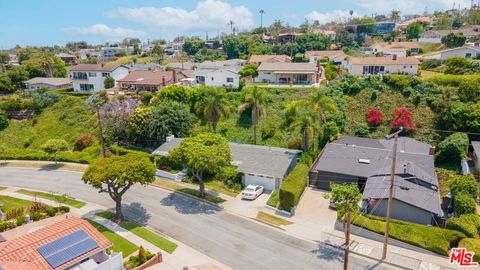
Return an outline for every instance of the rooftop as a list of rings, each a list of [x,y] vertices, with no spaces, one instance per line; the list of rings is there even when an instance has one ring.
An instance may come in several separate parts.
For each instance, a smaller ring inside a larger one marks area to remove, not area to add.
[[[130,72],[127,76],[122,79],[118,80],[119,83],[123,83],[127,82],[132,84],[153,85],[161,85],[163,82],[163,78],[165,78],[166,83],[173,82],[173,71],[153,70],[136,70]]]
[[[421,46],[416,42],[380,42],[382,43],[377,43],[372,46],[378,46],[384,49],[404,49],[421,48]]]
[[[232,154],[233,164],[238,166],[237,172],[248,173],[273,177],[280,178],[284,178],[286,175],[293,158],[297,158],[297,154],[302,151],[289,149],[255,145],[245,144],[229,143]],[[168,155],[169,151],[179,146],[183,139],[179,138],[174,138],[163,144],[152,153],[155,155]]]
[[[291,62],[292,58],[286,55],[252,55],[249,60],[249,62],[255,63],[272,62]]]
[[[67,268],[111,246],[111,242],[107,239],[91,225],[85,220],[75,217],[69,217],[69,218],[49,226],[43,228],[15,239],[0,243],[0,267],[4,270],[40,270],[63,269]],[[45,258],[40,253],[38,249],[43,246],[68,235],[79,231],[80,230],[84,232],[98,244],[96,247],[62,264],[58,267],[52,268]]]
[[[305,54],[308,57],[316,56],[318,57],[333,58],[346,56],[346,54],[341,50],[324,50],[320,51],[306,51]]]
[[[91,71],[93,72],[98,71],[102,71],[109,72],[113,71],[123,65],[109,64],[100,63],[98,64],[80,64],[73,66],[72,65],[69,69],[69,71],[84,71],[88,72]]]
[[[55,86],[61,86],[72,83],[70,82],[72,81],[68,78],[60,78],[42,77],[35,77],[24,82],[27,84],[45,84]]]

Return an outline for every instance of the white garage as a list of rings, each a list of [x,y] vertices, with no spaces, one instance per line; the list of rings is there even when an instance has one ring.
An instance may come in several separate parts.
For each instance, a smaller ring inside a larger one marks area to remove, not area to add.
[[[242,184],[243,186],[254,185],[260,185],[264,187],[264,189],[269,190],[273,190],[279,188],[281,183],[280,179],[269,176],[257,175],[247,173],[249,174],[243,174],[242,177]]]

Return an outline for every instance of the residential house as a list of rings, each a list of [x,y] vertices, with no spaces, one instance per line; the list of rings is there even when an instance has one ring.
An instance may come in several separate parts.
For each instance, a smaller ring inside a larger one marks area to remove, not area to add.
[[[478,46],[466,46],[455,48],[444,50],[440,52],[440,60],[444,60],[455,57],[467,58],[471,59],[474,58],[479,58],[480,56],[480,46],[476,45]]]
[[[61,78],[41,77],[35,77],[24,82],[26,90],[30,90],[47,89],[51,90],[61,88],[68,88],[72,87],[72,82],[70,78]]]
[[[315,29],[314,28],[312,32],[315,34],[318,34],[323,35],[329,37],[333,42],[336,38],[336,32],[332,30]]]
[[[441,43],[441,41],[442,37],[446,36],[451,33],[461,33],[467,38],[467,42],[476,41],[480,36],[480,26],[478,25],[473,25],[471,26],[466,26],[458,29],[444,30],[435,30],[427,31],[421,34],[419,40],[418,38],[418,42],[433,43]]]
[[[16,54],[9,54],[9,59],[8,64],[15,65],[19,65],[19,62],[17,57]]]
[[[292,60],[290,56],[284,55],[252,55],[249,59],[248,63],[252,63],[260,65],[260,64],[265,62],[274,63],[278,63],[291,62]]]
[[[75,217],[70,217],[61,221],[34,231],[25,235],[0,243],[0,269],[7,270],[18,270],[22,269],[41,270],[65,269],[74,270],[123,270],[123,261],[122,254],[108,251],[112,246],[112,243],[89,223],[85,220]]]
[[[389,21],[380,21],[382,22],[377,22],[376,25],[375,34],[380,35],[388,34],[392,32],[395,28],[396,25],[395,22]]]
[[[277,39],[280,44],[283,44],[295,42],[297,37],[301,36],[303,34],[299,33],[291,32],[293,33],[283,33],[279,34]]]
[[[71,54],[67,53],[60,53],[56,54],[56,56],[63,60],[66,66],[67,65],[71,65],[75,64],[77,59],[76,55]]]
[[[122,51],[123,51],[128,54],[133,52],[133,48],[131,47],[102,47],[100,51],[101,51],[101,54],[102,58],[106,59],[110,59],[115,57],[116,55]]]
[[[363,210],[372,215],[385,216],[391,175],[393,139],[385,139],[379,140],[347,136],[327,144],[322,151],[312,166],[309,172],[309,185],[322,189],[329,190],[331,183],[352,183],[357,185],[363,194]],[[392,218],[423,224],[435,224],[438,219],[444,216],[441,206],[438,182],[434,164],[434,148],[427,144],[408,137],[400,137],[398,140],[397,161],[395,175],[395,184],[392,209]]]
[[[371,46],[373,54],[382,54],[386,57],[392,57],[395,55],[398,57],[406,57],[412,55],[416,55],[421,51],[421,46],[416,42],[380,42],[382,43],[377,43]]]
[[[244,144],[229,143],[232,156],[232,165],[237,165],[237,171],[242,174],[242,185],[261,185],[267,190],[273,190],[279,188],[283,180],[296,165],[298,156],[301,151],[289,149],[264,146]],[[183,139],[178,138],[169,137],[166,142],[153,152],[154,155],[167,156],[171,150],[179,146]]]
[[[394,74],[417,75],[419,67],[420,62],[417,58],[413,57],[397,57],[395,56],[391,58],[383,57],[348,57],[346,68],[349,74],[360,76],[382,74]]]
[[[197,85],[201,85],[212,86],[216,87],[221,86],[232,88],[238,88],[240,85],[240,72],[244,63],[246,62],[245,60],[235,59],[230,60],[222,61],[207,61],[197,64],[196,68],[193,73]]]
[[[261,64],[258,68],[258,76],[254,80],[256,82],[276,84],[283,84],[306,85],[311,85],[319,83],[320,77],[319,79],[320,69],[316,63],[268,63],[266,62]]]
[[[131,92],[131,91],[138,92],[144,91],[157,92],[162,88],[176,83],[181,79],[186,78],[184,74],[175,70],[170,71],[156,70],[136,70],[130,72],[127,76],[117,81],[119,90]]]
[[[140,71],[157,70],[164,70],[164,67],[158,64],[154,63],[138,64],[131,63],[129,64],[125,64],[125,66],[129,69],[130,73],[132,71]]]
[[[426,29],[431,29],[431,26],[433,22],[433,20],[431,17],[425,16],[423,17],[419,17],[406,20],[401,23],[396,25],[396,28],[400,31],[405,31],[408,26],[410,24],[418,22],[424,25],[426,25]]]
[[[342,50],[325,50],[321,51],[306,51],[304,55],[308,58],[310,63],[316,63],[321,60],[323,59],[327,59],[327,60],[343,66],[346,62],[345,60],[347,56]]]
[[[79,53],[79,56],[80,60],[86,60],[92,58],[101,58],[102,56],[102,52],[95,49],[81,49]]]
[[[72,81],[74,91],[79,92],[94,92],[99,91],[105,89],[104,84],[105,77],[110,76],[116,81],[123,78],[128,74],[129,70],[126,66],[122,65],[118,65],[108,64],[100,63],[102,64],[80,64],[75,66],[71,66],[69,70],[69,77]]]

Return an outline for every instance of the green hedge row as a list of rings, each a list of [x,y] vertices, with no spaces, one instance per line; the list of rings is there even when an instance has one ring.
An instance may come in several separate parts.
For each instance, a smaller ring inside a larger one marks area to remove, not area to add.
[[[480,75],[438,75],[427,78],[423,80],[427,82],[432,82],[438,85],[458,87],[463,81],[468,80],[474,80],[480,82]]]
[[[298,164],[289,174],[284,180],[281,185],[279,194],[280,202],[280,208],[290,212],[292,209],[298,202],[307,184],[307,180],[309,169],[308,165],[302,164]]]
[[[466,248],[468,252],[474,252],[475,254],[473,258],[473,260],[480,263],[480,241],[479,239],[469,238],[465,238],[461,240],[458,246],[458,247],[462,248]]]
[[[435,227],[431,227],[423,225],[402,221],[392,220],[390,230],[390,237],[398,240],[433,252],[445,256],[449,256],[449,248],[457,246],[460,240],[467,237],[462,233],[457,231]],[[379,217],[367,215],[356,215],[352,220],[352,224],[365,229],[381,234],[385,234],[385,222],[383,217]]]

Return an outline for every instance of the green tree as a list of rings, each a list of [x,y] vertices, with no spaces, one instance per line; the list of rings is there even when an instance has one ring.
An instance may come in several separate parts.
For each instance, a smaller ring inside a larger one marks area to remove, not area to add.
[[[1,131],[7,128],[9,124],[9,119],[8,121],[7,115],[1,112],[0,113],[0,131]]]
[[[241,112],[245,111],[247,109],[251,109],[251,119],[253,126],[253,130],[254,144],[256,144],[257,134],[257,127],[260,119],[266,116],[266,111],[264,107],[268,100],[267,92],[263,88],[259,88],[256,86],[255,86],[244,89],[244,101],[246,102],[239,106],[238,111]]]
[[[10,58],[9,54],[6,52],[0,51],[0,65],[3,64],[7,64],[9,62]]]
[[[138,253],[138,261],[139,265],[140,265],[144,264],[147,260],[147,253],[144,247],[142,246],[140,246]]]
[[[138,43],[134,43],[133,46],[133,54],[136,55],[140,55],[142,51],[141,50]]]
[[[68,150],[68,144],[65,140],[61,139],[52,139],[50,140],[49,140],[41,146],[42,150],[49,154],[53,154],[54,156],[55,163],[57,163],[57,153],[59,152]]]
[[[424,31],[422,24],[418,22],[416,22],[408,25],[406,29],[406,37],[411,40],[420,38],[420,36]]]
[[[0,75],[0,92],[9,93],[14,92],[16,89],[15,85],[14,85],[9,77],[4,74],[2,75]]]
[[[464,45],[466,41],[466,37],[461,33],[449,33],[449,34],[443,37],[442,36],[441,43],[444,45],[448,48],[453,48],[460,47]]]
[[[302,150],[307,151],[310,147],[310,142],[313,137],[314,139],[319,130],[318,119],[318,114],[314,111],[309,108],[301,108],[297,110],[294,120],[290,123],[289,128],[292,130],[299,130],[302,135]]]
[[[442,142],[438,144],[438,150],[435,157],[437,161],[442,162],[450,162],[459,164],[461,159],[467,156],[468,150],[469,140],[467,134],[463,133],[454,133],[446,138]]]
[[[361,194],[357,184],[343,184],[331,183],[330,186],[331,192],[326,197],[330,199],[334,203],[337,210],[337,219],[342,220],[345,216],[345,214],[349,213],[353,214],[359,212],[359,203],[362,198],[362,194]]]
[[[399,10],[395,10],[395,9],[390,12],[390,20],[391,20],[396,23],[398,23],[400,20],[401,19],[400,14],[401,12]]]
[[[151,53],[155,55],[162,56],[164,55],[165,51],[164,49],[160,44],[156,43],[153,48],[152,47]]]
[[[455,175],[449,182],[449,189],[450,191],[454,196],[462,194],[467,195],[475,199],[476,199],[478,194],[479,194],[479,188],[476,181],[475,177],[471,174],[467,174],[469,175]]]
[[[436,18],[434,28],[436,30],[447,30],[452,29],[452,26],[453,20],[449,15],[445,14],[439,14]]]
[[[197,39],[189,39],[184,42],[183,49],[184,52],[191,56],[195,55],[200,49],[204,47],[204,41]]]
[[[326,93],[325,89],[319,88],[312,88],[311,91],[311,99],[313,103],[313,107],[314,109],[317,113],[321,124],[325,123],[326,122],[329,115],[331,116],[337,114],[339,112],[337,107],[333,99],[326,95]]]
[[[104,80],[104,88],[107,89],[113,88],[115,86],[115,82],[114,78],[110,76],[106,76]]]
[[[242,77],[246,77],[250,76],[254,77],[258,75],[258,64],[250,63],[246,63],[248,64],[243,65],[242,70],[241,68],[240,74]]]
[[[354,18],[352,21],[353,24],[356,25],[356,32],[359,34],[371,34],[375,32],[376,30],[376,21],[374,18],[370,17],[364,17],[362,18]]]
[[[199,197],[204,198],[205,194],[204,173],[207,173],[213,175],[223,172],[225,167],[230,166],[230,162],[232,161],[231,152],[227,140],[220,135],[204,133],[196,136],[187,138],[183,140],[178,148],[173,149],[170,153],[170,157],[181,162],[188,167],[199,183]]]
[[[3,155],[4,157],[4,162],[6,165],[7,161],[7,157],[8,149],[5,145],[1,144],[0,145],[0,155]]]
[[[216,89],[212,88],[213,89],[208,89],[205,98],[201,100],[196,104],[195,109],[198,115],[200,115],[212,125],[213,132],[216,133],[216,128],[219,121],[230,113],[230,108],[229,103],[226,97],[226,93],[225,89],[221,88]]]
[[[156,168],[152,162],[146,157],[135,154],[128,154],[123,156],[114,156],[107,158],[100,158],[91,163],[85,171],[82,177],[82,180],[96,189],[101,193],[107,193],[116,205],[116,220],[121,222],[124,218],[122,210],[122,199],[124,194],[135,184],[147,185],[155,180]]]
[[[454,210],[457,216],[459,216],[465,214],[473,214],[477,213],[476,205],[476,201],[470,195],[466,194],[460,194],[456,196],[454,196]]]

